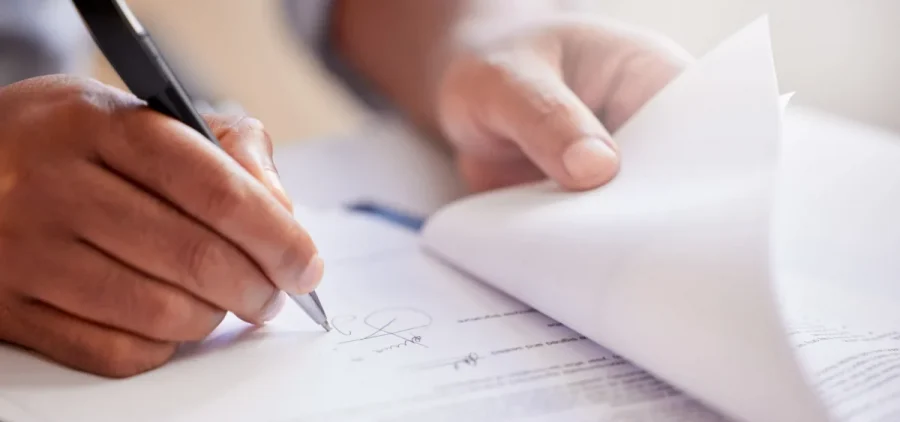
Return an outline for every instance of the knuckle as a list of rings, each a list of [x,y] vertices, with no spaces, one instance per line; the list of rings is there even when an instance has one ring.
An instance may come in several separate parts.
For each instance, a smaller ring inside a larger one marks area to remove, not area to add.
[[[212,220],[211,222],[215,224],[224,222],[236,213],[249,194],[246,190],[246,186],[241,185],[236,176],[226,176],[223,179],[211,184],[203,193],[203,214]]]
[[[204,339],[218,327],[227,315],[227,312],[223,310],[213,310],[207,315],[200,313],[205,318],[196,318],[192,320],[190,326],[186,326],[181,336],[182,341],[200,341]]]
[[[25,129],[20,135],[20,140],[31,144],[54,143],[61,144],[59,150],[65,150],[99,142],[101,133],[112,128],[116,122],[109,117],[121,110],[137,108],[142,103],[135,96],[92,79],[58,75],[31,78],[4,89],[0,109],[0,124],[6,118],[15,123],[17,129]],[[47,155],[46,148],[42,148],[42,154]]]
[[[147,314],[143,316],[146,321],[144,325],[145,334],[152,338],[178,340],[194,316],[194,308],[185,295],[170,294],[168,295],[160,295],[151,301],[151,306],[148,307]]]
[[[267,133],[264,124],[258,119],[248,116],[242,116],[233,121],[233,123],[226,125],[222,128],[222,137],[230,138],[236,141],[241,141],[249,139],[253,139],[264,138]]]
[[[266,133],[266,129],[262,121],[254,117],[246,116],[241,119],[238,124],[239,130],[241,132],[245,131],[251,134],[262,134]]]
[[[226,311],[215,309],[186,295],[177,294],[158,301],[152,311],[147,315],[146,334],[152,338],[162,339],[179,342],[184,341],[198,341],[203,339],[219,325],[226,315]]]
[[[263,123],[258,119],[248,116],[244,116],[236,123],[228,128],[227,135],[233,142],[241,146],[253,148],[260,148],[265,151],[270,155],[272,154],[272,144],[271,139]]]
[[[565,101],[552,93],[541,90],[534,90],[527,93],[525,102],[532,111],[533,109],[533,115],[528,124],[537,129],[544,128],[553,129],[557,128],[562,124],[571,125],[572,121],[571,114],[571,108]]]
[[[171,344],[157,343],[151,343],[134,337],[122,335],[109,336],[105,343],[105,347],[100,360],[100,373],[113,378],[126,378],[150,371],[166,363],[174,355],[175,346]]]
[[[96,81],[88,79],[72,79],[70,83],[59,90],[57,104],[64,109],[71,123],[83,125],[87,122],[98,122],[98,119],[105,119],[123,109],[130,109],[139,105],[138,100],[128,94]]]
[[[132,338],[125,336],[111,336],[107,339],[101,359],[105,372],[115,377],[122,377],[134,375],[140,372],[141,351]]]
[[[95,114],[110,115],[124,109],[131,109],[140,105],[139,100],[132,95],[109,86],[94,80],[85,79],[76,85],[70,100],[86,113]]]

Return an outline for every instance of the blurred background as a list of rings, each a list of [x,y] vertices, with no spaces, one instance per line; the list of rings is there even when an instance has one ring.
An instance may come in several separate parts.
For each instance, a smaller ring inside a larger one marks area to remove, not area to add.
[[[900,133],[900,4],[898,0],[595,0],[609,15],[658,30],[674,39],[696,55],[700,55],[729,35],[762,14],[768,14],[772,26],[775,57],[783,92],[796,91],[795,102]],[[363,117],[362,110],[355,101],[319,67],[307,51],[290,38],[279,15],[280,1],[274,0],[128,0],[136,13],[151,28],[165,28],[164,34],[157,31],[153,34],[167,45],[173,58],[195,75],[202,75],[202,83],[216,95],[238,101],[244,109],[265,121],[276,142],[292,142],[341,134],[353,130]],[[93,67],[95,76],[110,83],[118,82],[98,54]]]

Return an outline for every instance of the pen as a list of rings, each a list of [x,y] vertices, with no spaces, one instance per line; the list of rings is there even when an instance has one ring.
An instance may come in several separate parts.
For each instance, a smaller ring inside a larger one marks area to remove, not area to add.
[[[150,108],[181,121],[201,134],[217,146],[221,147],[219,142],[199,114],[194,108],[190,99],[146,31],[123,0],[72,0],[75,6],[98,47],[123,81],[136,96],[147,102]],[[331,329],[317,293],[314,291],[306,295],[292,297],[293,301],[305,311],[312,320],[328,331]]]
[[[421,230],[425,222],[424,218],[406,213],[374,202],[363,201],[351,204],[347,207],[350,211],[369,215],[381,218],[389,222],[417,232]]]

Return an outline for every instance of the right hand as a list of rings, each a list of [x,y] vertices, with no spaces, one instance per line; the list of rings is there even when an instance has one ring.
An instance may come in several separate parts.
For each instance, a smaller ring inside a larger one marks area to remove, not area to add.
[[[309,293],[320,282],[323,267],[311,238],[295,220],[275,175],[268,137],[255,119],[208,119],[225,152],[183,124],[146,108],[136,97],[96,82],[52,75],[0,88],[0,340],[32,350],[64,365],[108,377],[127,377],[153,369],[169,361],[179,343],[203,339],[217,327],[228,310],[249,323],[261,324],[275,316],[284,302],[282,291],[297,294]]]

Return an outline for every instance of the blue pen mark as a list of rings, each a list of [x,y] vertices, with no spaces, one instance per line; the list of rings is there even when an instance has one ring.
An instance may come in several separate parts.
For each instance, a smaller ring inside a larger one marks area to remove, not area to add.
[[[417,232],[421,230],[425,222],[425,218],[417,217],[395,210],[369,202],[359,202],[361,203],[351,204],[347,207],[350,211],[372,215]]]

